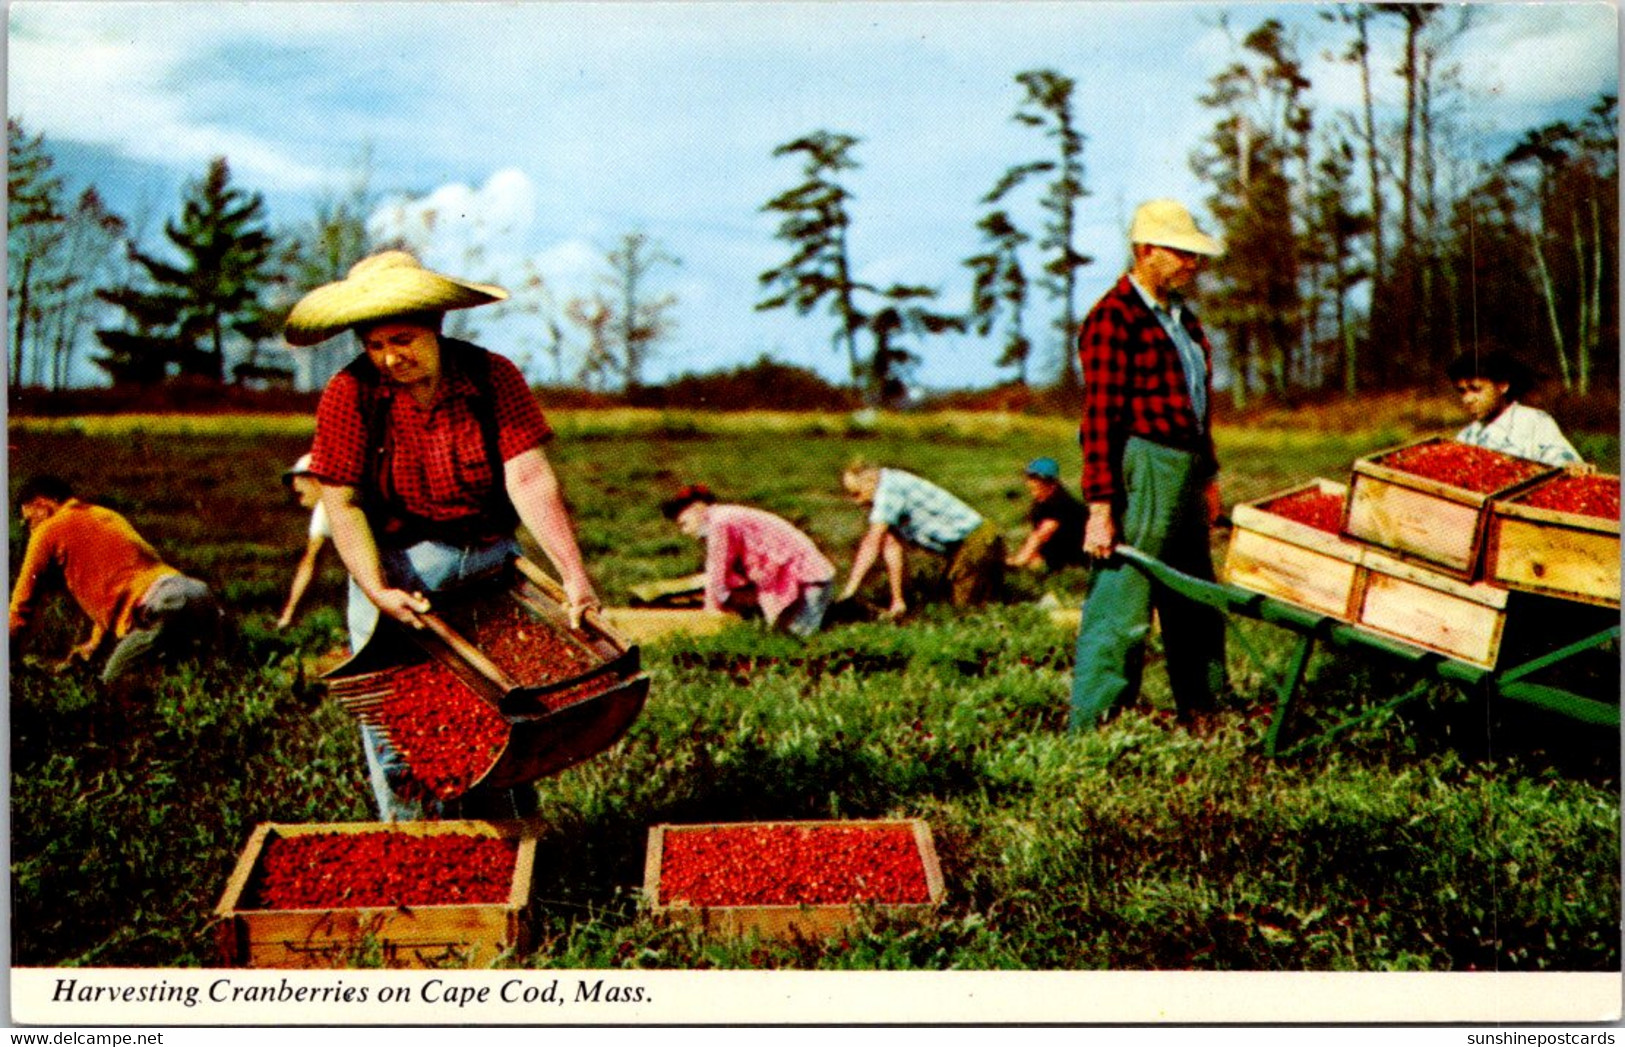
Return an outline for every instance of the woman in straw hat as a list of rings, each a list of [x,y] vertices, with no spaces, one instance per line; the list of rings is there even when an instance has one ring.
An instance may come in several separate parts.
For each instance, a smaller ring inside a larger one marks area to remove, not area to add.
[[[541,447],[552,433],[518,368],[505,358],[441,333],[445,312],[504,300],[505,290],[431,272],[405,251],[386,251],[358,262],[343,280],[314,289],[296,304],[286,321],[285,337],[292,346],[312,345],[353,329],[364,352],[331,379],[319,404],[309,472],[321,486],[336,548],[350,575],[348,621],[352,650],[361,650],[382,614],[418,628],[434,591],[507,562],[519,554],[514,525],[522,523],[539,543],[560,574],[574,623],[599,602],[585,569],[558,481]],[[384,820],[420,818],[426,809],[404,763],[370,729],[362,730],[374,793]],[[472,817],[522,816],[530,812],[514,807],[533,792],[487,797],[476,791],[463,798],[461,814]]]
[[[1219,507],[1213,478],[1217,470],[1209,424],[1211,356],[1207,338],[1181,293],[1193,281],[1204,259],[1221,253],[1220,243],[1199,231],[1187,208],[1172,200],[1153,200],[1136,209],[1130,232],[1132,259],[1128,272],[1093,307],[1081,326],[1078,345],[1084,387],[1080,432],[1083,500],[1087,509],[1082,546],[1095,565],[1078,635],[1071,712],[1072,730],[1088,729],[1137,695],[1144,642],[1150,631],[1153,594],[1148,578],[1113,554],[1119,540],[1197,577],[1213,577],[1208,532]],[[1207,716],[1224,681],[1224,623],[1216,611],[1172,593],[1155,596],[1172,690],[1182,721]]]

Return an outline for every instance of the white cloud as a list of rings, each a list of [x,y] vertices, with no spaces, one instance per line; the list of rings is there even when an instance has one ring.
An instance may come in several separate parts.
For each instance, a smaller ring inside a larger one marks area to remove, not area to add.
[[[1619,53],[1618,12],[1614,4],[1580,3],[1572,4],[1533,4],[1521,11],[1492,4],[1481,9],[1480,27],[1470,34],[1469,47],[1474,60],[1463,67],[1465,81],[1477,91],[1496,96],[1499,101],[1518,106],[1542,107],[1557,104],[1590,91],[1617,90]]]
[[[492,173],[480,187],[461,183],[447,183],[422,196],[397,198],[382,205],[369,219],[369,231],[376,240],[403,242],[418,252],[426,264],[466,269],[474,266],[482,272],[499,272],[514,260],[533,233],[536,210],[536,190],[529,177],[516,169],[508,168]]]
[[[41,4],[17,4],[8,41],[8,109],[33,130],[48,129],[50,136],[106,147],[138,160],[196,170],[217,156],[228,156],[237,175],[291,189],[314,189],[326,182],[327,171],[296,158],[289,147],[243,128],[197,118],[183,71],[194,52],[189,46],[198,39],[219,40],[219,30],[199,15],[199,5],[131,4]]]

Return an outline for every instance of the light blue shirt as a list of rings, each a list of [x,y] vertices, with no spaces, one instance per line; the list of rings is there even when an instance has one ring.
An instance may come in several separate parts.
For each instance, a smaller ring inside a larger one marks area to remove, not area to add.
[[[1207,429],[1207,399],[1206,360],[1201,347],[1191,336],[1183,323],[1184,306],[1181,298],[1171,295],[1166,306],[1158,303],[1131,277],[1131,281],[1145,303],[1151,310],[1178,350],[1189,396],[1199,428],[1203,430]]]
[[[883,468],[880,473],[869,518],[870,523],[883,523],[895,529],[903,539],[934,552],[947,552],[983,523],[982,516],[959,499],[942,488],[911,473],[902,470]]]

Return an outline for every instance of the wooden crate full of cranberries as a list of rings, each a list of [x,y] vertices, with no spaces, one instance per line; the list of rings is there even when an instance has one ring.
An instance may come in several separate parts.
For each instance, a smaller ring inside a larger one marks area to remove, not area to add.
[[[1249,502],[1236,504],[1231,513],[1232,525],[1225,563],[1225,581],[1348,622],[1357,611],[1360,560],[1364,547],[1341,535],[1348,487],[1333,480],[1317,480]]]
[[[650,912],[658,918],[691,924],[724,936],[758,935],[767,938],[830,936],[856,924],[866,910],[898,917],[921,914],[938,906],[945,892],[929,826],[919,819],[719,823],[655,826],[650,830],[645,869],[645,893]]]
[[[1510,588],[1602,606],[1620,607],[1620,476],[1607,474],[1577,475],[1562,472],[1511,498],[1495,501],[1490,517],[1486,569],[1487,579]]]
[[[1420,563],[1464,581],[1476,581],[1482,576],[1484,547],[1491,502],[1511,496],[1560,472],[1552,466],[1448,439],[1431,438],[1355,460],[1343,533],[1398,559]]]
[[[536,832],[524,823],[446,820],[437,822],[260,824],[250,836],[215,910],[219,956],[225,966],[261,968],[325,968],[354,966],[373,949],[389,967],[486,966],[508,951],[524,949]]]

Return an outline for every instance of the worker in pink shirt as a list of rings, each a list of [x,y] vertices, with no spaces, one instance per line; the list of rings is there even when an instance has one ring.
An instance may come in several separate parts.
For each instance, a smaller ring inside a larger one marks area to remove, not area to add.
[[[830,602],[834,568],[809,537],[785,519],[767,511],[734,504],[718,504],[715,494],[703,485],[691,485],[661,504],[662,513],[689,535],[705,541],[707,551],[703,582],[705,605],[708,610],[739,610],[757,605],[769,626],[776,627],[803,638],[819,630]]]

